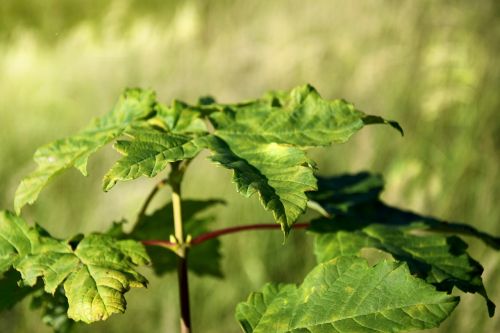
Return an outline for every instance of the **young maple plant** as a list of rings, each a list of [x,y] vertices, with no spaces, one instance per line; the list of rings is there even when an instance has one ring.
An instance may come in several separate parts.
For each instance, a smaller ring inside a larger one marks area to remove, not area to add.
[[[301,285],[269,283],[236,306],[236,318],[245,333],[323,332],[402,332],[437,327],[457,306],[460,297],[451,295],[455,287],[465,292],[477,293],[485,299],[489,315],[493,317],[495,306],[488,297],[481,278],[483,267],[466,252],[467,245],[459,236],[463,235],[476,237],[494,249],[500,249],[500,239],[463,224],[444,222],[389,206],[381,201],[380,194],[384,185],[381,177],[369,173],[324,177],[315,174],[314,162],[305,154],[308,148],[346,142],[357,131],[368,124],[387,124],[403,133],[398,123],[361,112],[344,100],[325,101],[311,85],[304,85],[287,92],[272,92],[259,99],[237,104],[218,104],[211,98],[202,98],[196,106],[175,100],[170,106],[159,103],[151,90],[127,89],[110,113],[96,119],[85,129],[74,136],[45,145],[36,151],[34,158],[39,167],[22,181],[15,195],[15,212],[0,212],[0,310],[7,310],[26,297],[32,296],[32,307],[41,309],[44,321],[58,332],[69,332],[77,321],[91,323],[125,311],[126,305],[124,294],[132,287],[145,287],[148,281],[136,270],[138,266],[149,265],[159,276],[176,269],[178,275],[181,325],[181,333],[192,332],[189,302],[188,270],[198,274],[220,277],[220,236],[241,231],[260,229],[281,229],[286,237],[292,229],[306,228],[315,241],[313,249],[319,264],[306,275]],[[111,141],[122,156],[104,176],[103,189],[109,192],[118,181],[134,180],[142,176],[154,177],[168,169],[142,205],[133,229],[127,234],[117,222],[105,232],[63,239],[54,238],[39,225],[30,225],[19,215],[24,206],[35,202],[40,192],[55,176],[74,166],[85,176],[88,157]],[[206,148],[211,154],[210,161],[232,171],[237,191],[247,197],[257,192],[264,208],[272,212],[276,223],[231,226],[225,229],[208,231],[208,219],[198,213],[220,202],[216,200],[182,200],[181,185],[189,162]],[[147,214],[148,205],[162,186],[171,186],[171,203],[151,214]],[[369,265],[360,252],[367,247],[388,254],[375,265]],[[294,223],[308,209],[313,210],[317,216],[309,223]]]

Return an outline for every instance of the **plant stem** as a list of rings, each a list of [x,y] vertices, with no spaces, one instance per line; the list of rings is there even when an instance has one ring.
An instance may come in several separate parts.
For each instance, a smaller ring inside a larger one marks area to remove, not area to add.
[[[163,240],[142,240],[141,243],[146,246],[156,246],[165,248],[171,250],[177,254],[177,244],[169,241]]]
[[[254,230],[277,229],[281,229],[281,225],[276,224],[255,224],[239,226],[234,227],[230,227],[209,232],[202,234],[194,238],[191,242],[192,245],[197,245],[209,240],[223,235],[235,233],[248,230]],[[293,225],[293,229],[298,229],[307,228],[309,225],[309,223],[297,223]]]
[[[172,189],[172,199],[174,223],[175,237],[177,241],[177,253],[178,259],[177,270],[179,291],[180,309],[181,318],[180,319],[180,323],[181,333],[192,333],[191,324],[189,298],[188,272],[187,263],[187,248],[185,240],[182,220],[181,197],[181,185],[183,174],[183,169],[181,168],[179,163],[172,163],[172,169],[169,178],[169,182]]]
[[[141,209],[138,214],[139,218],[145,215],[146,211],[149,206],[149,205],[159,190],[166,184],[167,180],[165,179],[155,185],[155,186],[149,194],[141,208]]]
[[[209,240],[220,236],[239,232],[244,231],[252,230],[281,229],[281,226],[273,223],[274,224],[255,224],[232,227],[225,228],[202,234],[196,237],[191,241],[189,245],[198,245],[204,242]],[[145,240],[141,242],[147,246],[158,246],[167,248],[172,249],[177,245],[169,241],[159,240]],[[297,223],[291,227],[294,229],[303,229],[308,227],[310,223]]]

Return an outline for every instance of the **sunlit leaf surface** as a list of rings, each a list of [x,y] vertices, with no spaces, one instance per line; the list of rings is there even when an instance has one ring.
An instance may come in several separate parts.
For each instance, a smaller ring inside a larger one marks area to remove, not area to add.
[[[123,94],[114,108],[111,112],[99,118],[94,119],[88,127],[74,136],[59,140],[41,147],[35,152],[34,159],[37,164],[37,169],[23,180],[16,191],[15,202],[15,209],[18,214],[24,205],[33,203],[41,191],[53,177],[67,168],[76,167],[83,175],[87,174],[86,167],[89,156],[121,135],[128,126],[152,113],[155,102],[155,94],[150,90],[128,89]]]
[[[441,221],[388,206],[380,201],[379,196],[383,186],[382,180],[379,176],[363,173],[355,175],[347,175],[329,178],[320,178],[320,188],[318,192],[312,193],[310,197],[319,202],[331,215],[330,219],[323,217],[312,222],[309,230],[318,233],[315,242],[315,254],[320,263],[342,255],[360,255],[362,248],[374,248],[390,254],[397,260],[406,262],[413,273],[442,290],[451,292],[455,286],[466,292],[477,293],[485,298],[490,316],[494,315],[495,305],[488,297],[481,276],[484,268],[467,253],[467,244],[455,234],[464,234],[477,237],[494,248],[498,248],[498,238],[486,234],[466,225]]]
[[[83,237],[76,242],[72,241],[64,241],[53,238],[40,228],[29,227],[24,220],[8,212],[1,212],[0,219],[0,262],[2,269],[7,270],[13,267],[21,273],[22,283],[31,287],[35,287],[39,281],[43,281],[43,289],[48,293],[54,294],[59,287],[63,287],[65,295],[68,301],[68,317],[76,321],[83,321],[87,323],[107,319],[111,314],[124,312],[126,305],[124,294],[132,287],[143,287],[147,286],[147,280],[135,270],[136,266],[148,264],[149,259],[143,245],[133,240],[118,240],[106,235],[92,234]]]
[[[236,311],[236,317],[245,333],[292,333],[377,332],[399,332],[436,327],[453,311],[459,299],[437,290],[420,279],[413,277],[405,264],[383,261],[370,268],[364,259],[349,256],[341,256],[316,266],[308,275],[298,288],[294,285],[266,285],[261,292],[252,293],[247,301],[239,304]]]

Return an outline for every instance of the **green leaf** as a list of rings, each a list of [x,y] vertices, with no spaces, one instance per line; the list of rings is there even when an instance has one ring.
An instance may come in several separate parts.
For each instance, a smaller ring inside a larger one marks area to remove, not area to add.
[[[169,236],[174,234],[173,217],[173,208],[171,203],[167,203],[165,206],[157,210],[150,215],[141,216],[131,232],[126,234],[121,231],[122,237],[140,240],[169,240]],[[219,239],[215,238],[193,247],[189,249],[188,269],[192,272],[200,276],[211,276],[219,278],[223,277],[220,263],[222,256],[220,252],[221,243]],[[195,237],[208,231],[208,226],[214,221],[214,217],[202,215],[204,211],[224,202],[220,200],[192,200],[188,199],[182,201],[182,206],[185,234]],[[153,269],[158,276],[162,276],[166,273],[175,271],[177,268],[177,255],[172,251],[165,248],[153,246],[146,247],[146,249],[151,259]],[[117,225],[109,231],[118,238]],[[162,230],[161,234],[157,230]]]
[[[0,211],[0,274],[6,272],[23,257],[31,253],[33,244],[37,242],[37,235],[36,231],[32,230],[23,219],[7,211]]]
[[[444,292],[436,291],[434,287],[417,278],[413,277],[405,264],[383,261],[373,267],[369,267],[365,260],[356,257],[342,256],[319,265],[309,273],[300,287],[296,289],[293,285],[265,286],[262,292],[251,294],[247,301],[238,305],[235,316],[246,333],[351,332],[399,332],[437,327],[444,319],[448,317],[458,303],[459,298],[448,295]]]
[[[142,176],[153,177],[166,168],[170,162],[193,158],[203,149],[192,136],[171,133],[152,128],[136,128],[126,132],[134,139],[130,141],[118,141],[113,147],[126,157],[119,160],[104,177],[103,186],[104,190],[108,191],[119,181],[133,180]]]
[[[86,167],[89,156],[102,147],[121,135],[130,124],[145,118],[154,112],[155,96],[151,90],[129,89],[123,93],[114,109],[109,113],[95,120],[85,129],[77,135],[51,143],[40,148],[35,152],[34,159],[38,165],[37,169],[23,180],[16,191],[15,202],[15,209],[18,214],[24,205],[34,203],[41,191],[52,178],[64,170],[73,166],[79,170],[83,175],[87,174]]]
[[[366,172],[362,172],[352,175],[343,175],[332,177],[318,177],[318,191],[308,193],[309,199],[318,203],[330,214],[334,214],[340,212],[346,212],[348,208],[358,204],[374,201],[378,199],[384,187],[384,183],[383,178],[379,175]]]
[[[376,175],[365,172],[352,175],[349,174],[331,177],[318,177],[318,191],[309,193],[310,199],[315,201],[337,221],[346,221],[342,224],[329,223],[321,219],[313,221],[309,230],[319,232],[334,232],[340,230],[356,230],[371,224],[380,224],[398,226],[404,229],[423,230],[442,233],[457,234],[476,237],[492,248],[498,250],[500,249],[500,238],[481,231],[469,225],[460,223],[443,221],[429,216],[425,216],[387,205],[378,199],[383,189],[383,180],[380,175]]]
[[[174,101],[171,107],[167,107],[159,103],[155,106],[156,114],[154,118],[149,119],[148,124],[144,126],[132,128],[125,133],[131,138],[126,141],[119,141],[113,146],[116,150],[126,156],[117,162],[105,176],[103,182],[104,191],[108,191],[119,181],[135,180],[141,176],[153,177],[166,168],[169,163],[186,159],[194,158],[204,147],[202,142],[196,139],[200,136],[208,135],[207,126],[200,111],[180,101]]]
[[[272,211],[277,222],[281,224],[284,232],[288,233],[292,225],[304,211],[308,200],[305,192],[316,190],[316,180],[313,174],[313,163],[306,157],[304,149],[312,147],[325,146],[335,143],[343,143],[366,124],[379,123],[392,123],[377,117],[370,117],[355,109],[353,105],[341,100],[328,101],[322,98],[312,86],[306,85],[293,89],[290,93],[282,92],[267,95],[263,99],[236,105],[228,105],[220,111],[211,113],[210,118],[215,128],[214,135],[205,138],[207,146],[214,154],[211,160],[234,171],[233,179],[239,192],[246,196],[258,192],[264,207]]]
[[[363,248],[375,248],[390,254],[397,260],[406,262],[409,266],[412,273],[443,290],[450,292],[456,286],[465,292],[478,293],[484,297],[487,303],[489,315],[493,316],[495,309],[495,305],[487,296],[481,277],[483,267],[466,253],[467,244],[455,236],[448,237],[441,235],[414,235],[403,231],[396,227],[373,224],[357,231],[341,231],[318,235],[315,242],[315,253],[319,262],[324,262],[341,255],[358,255]]]
[[[185,103],[180,101],[174,101],[171,107],[167,107],[162,104],[158,104],[156,108],[157,112],[157,118],[166,124],[166,129],[170,132],[180,134],[193,134],[195,133],[202,134],[207,132],[207,127],[205,122],[203,119],[203,113],[198,108],[192,107]]]
[[[69,306],[62,287],[58,287],[54,295],[47,294],[41,290],[33,297],[30,307],[32,309],[41,309],[42,313],[42,321],[53,329],[55,333],[68,333],[72,331],[76,323],[68,317],[67,312]]]
[[[68,317],[76,321],[91,322],[108,318],[113,313],[124,312],[126,304],[124,294],[132,287],[145,287],[147,283],[146,279],[135,271],[135,266],[149,264],[149,259],[143,245],[133,240],[118,240],[106,235],[93,234],[85,237],[81,236],[66,241],[62,241],[51,237],[47,232],[40,227],[29,227],[23,219],[9,212],[0,212],[0,265],[3,273],[13,267],[21,273],[23,285],[37,288],[38,277],[42,277],[45,291],[54,294],[59,286],[63,286],[69,304]]]
[[[119,241],[105,235],[90,235],[83,238],[74,251],[68,243],[51,239],[43,239],[32,254],[26,257],[16,265],[16,269],[20,271],[24,282],[31,286],[35,284],[38,277],[42,277],[45,285],[45,292],[53,293],[62,284],[69,304],[68,317],[76,321],[83,321],[87,323],[107,319],[112,313],[124,313],[126,306],[124,295],[131,287],[146,287],[147,281],[144,277],[135,271],[135,266],[148,264],[148,257],[142,245],[132,240],[125,240]]]
[[[476,236],[494,247],[498,247],[498,240],[469,226],[455,223],[448,223],[388,206],[382,203],[378,197],[382,187],[381,178],[363,173],[356,175],[346,175],[328,179],[320,178],[320,190],[311,196],[316,200],[331,214],[331,218],[322,218],[312,221],[309,230],[321,234],[316,237],[315,250],[318,261],[323,262],[341,255],[358,255],[363,248],[375,248],[390,254],[396,259],[407,263],[414,274],[437,286],[441,290],[451,291],[455,286],[465,292],[478,293],[485,298],[490,317],[494,314],[495,305],[488,297],[481,278],[483,267],[468,255],[467,244],[457,237],[444,234],[428,234],[435,231]]]
[[[250,142],[286,144],[301,147],[327,146],[333,143],[344,143],[365,124],[363,118],[380,119],[379,121],[370,121],[369,124],[382,123],[386,122],[381,118],[369,116],[358,110],[351,104],[343,100],[336,100],[330,101],[323,99],[315,89],[309,85],[296,87],[288,93],[279,91],[280,99],[266,97],[257,103],[249,103],[227,108],[222,112],[210,114],[216,130],[215,134],[224,139],[230,140],[237,136]]]
[[[248,198],[258,191],[264,208],[272,211],[276,221],[281,224],[284,232],[288,233],[292,225],[305,210],[307,203],[306,191],[316,190],[316,181],[309,165],[310,161],[302,150],[273,143],[257,145],[250,145],[246,142],[235,144],[233,149],[224,141],[214,136],[205,139],[213,153],[211,160],[234,171],[233,181],[237,186],[237,191]]]
[[[248,333],[257,332],[272,332],[276,333],[289,331],[289,323],[292,318],[294,309],[297,302],[297,286],[290,284],[266,284],[263,288],[261,292],[257,292],[251,293],[247,301],[238,304],[236,310],[236,318],[239,322],[244,332]]]
[[[33,287],[25,287],[19,286],[18,282],[22,279],[19,273],[13,269],[11,269],[6,272],[1,276],[0,274],[0,311],[9,310],[25,298],[36,291],[41,289],[41,285],[37,285]]]

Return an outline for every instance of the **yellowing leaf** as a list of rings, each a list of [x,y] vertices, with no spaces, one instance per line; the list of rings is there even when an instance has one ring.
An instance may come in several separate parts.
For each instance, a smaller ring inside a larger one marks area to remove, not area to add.
[[[68,317],[76,321],[90,322],[107,319],[111,314],[124,312],[126,305],[124,294],[132,287],[145,287],[148,281],[135,270],[136,266],[148,264],[149,258],[144,247],[139,243],[133,240],[118,240],[106,235],[93,234],[83,237],[74,248],[69,242],[56,239],[49,236],[46,232],[40,233],[38,228],[29,227],[23,219],[9,212],[0,212],[0,266],[3,270],[0,274],[13,267],[21,273],[21,277],[24,285],[39,288],[37,282],[42,278],[44,290],[49,293],[53,294],[62,286],[68,302]],[[35,289],[27,289],[26,294],[13,294],[13,297],[21,298]],[[9,306],[10,302],[4,305]]]

